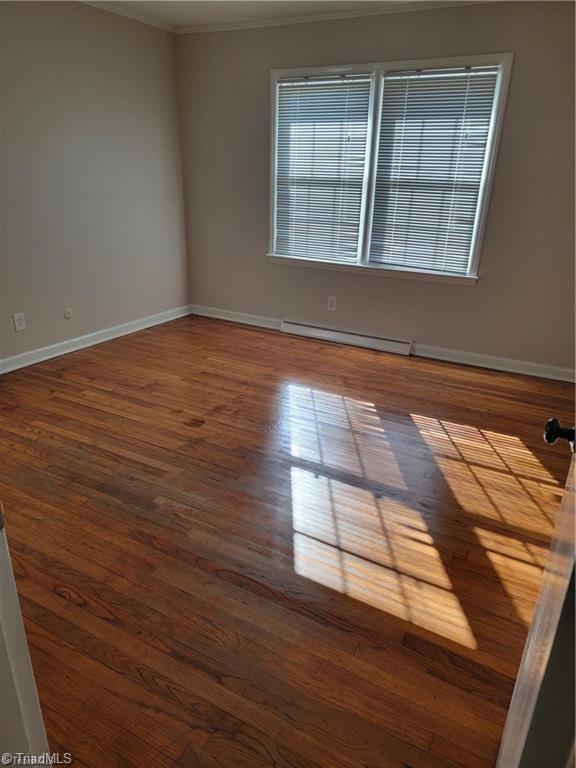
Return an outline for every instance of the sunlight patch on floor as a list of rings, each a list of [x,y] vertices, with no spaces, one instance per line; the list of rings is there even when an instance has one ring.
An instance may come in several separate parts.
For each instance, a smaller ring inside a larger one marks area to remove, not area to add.
[[[546,483],[549,488],[555,488],[559,485],[552,475],[518,438],[436,419],[412,413],[411,418],[417,426],[422,437],[432,453],[443,480],[448,484],[455,498],[465,511],[513,525],[521,521],[523,530],[535,532],[553,532],[553,520],[538,502],[536,497],[527,490],[532,485]],[[523,514],[517,510],[520,505],[523,510]]]
[[[421,529],[413,537],[405,526],[387,522],[381,508],[382,503],[369,491],[321,476],[303,468],[292,467],[291,472],[295,570],[298,574],[337,591],[471,648],[476,648],[476,642],[458,599],[451,590],[452,585],[430,535]]]
[[[483,429],[482,433],[493,449],[502,459],[508,469],[516,475],[521,475],[533,480],[538,480],[558,487],[558,482],[554,477],[522,442],[519,438],[489,431]]]
[[[299,533],[295,533],[293,541],[296,573],[371,606],[475,650],[477,644],[457,597],[451,592],[409,576],[394,569],[385,567],[334,546]]]
[[[414,534],[409,528],[389,519],[385,513],[386,501],[378,500],[370,490],[359,488],[337,480],[331,479],[302,468],[291,467],[291,480],[293,527],[295,531],[377,563],[425,580],[435,585],[449,590],[452,586],[422,516],[417,515],[422,528]]]
[[[376,404],[297,384],[287,384],[282,399],[283,423],[287,425],[295,571],[300,575],[413,624],[471,648],[479,647],[473,629],[490,606],[491,594],[497,614],[528,625],[541,573],[549,550],[541,538],[551,535],[554,521],[550,510],[561,491],[557,480],[517,437],[419,414],[387,414],[382,417]],[[470,605],[467,582],[477,567],[487,579],[487,605]],[[526,575],[526,586],[516,583],[519,567]]]
[[[545,545],[529,541],[525,541],[516,537],[493,531],[487,530],[479,526],[474,526],[473,531],[484,549],[488,552],[497,552],[511,558],[536,565],[540,568],[544,568],[546,564],[549,552],[549,548]]]
[[[366,479],[379,480],[401,488],[405,488],[405,481],[373,404],[307,387],[290,384],[287,389],[285,405],[290,437],[290,454],[295,458],[312,462]]]

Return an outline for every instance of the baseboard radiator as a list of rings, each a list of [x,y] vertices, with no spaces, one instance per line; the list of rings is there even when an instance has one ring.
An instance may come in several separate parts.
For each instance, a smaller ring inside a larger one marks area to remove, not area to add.
[[[315,326],[284,320],[281,324],[281,331],[290,334],[349,345],[358,346],[371,349],[405,355],[411,355],[412,341],[385,338]]]

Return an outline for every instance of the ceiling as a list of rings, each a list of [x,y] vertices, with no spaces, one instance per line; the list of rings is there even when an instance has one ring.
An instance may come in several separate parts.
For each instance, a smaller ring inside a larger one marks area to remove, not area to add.
[[[145,22],[174,32],[183,33],[237,29],[295,23],[330,18],[343,18],[440,7],[448,5],[465,4],[465,0],[446,0],[440,3],[433,0],[260,0],[253,1],[235,0],[164,0],[128,1],[114,0],[114,2],[92,2],[88,4]]]

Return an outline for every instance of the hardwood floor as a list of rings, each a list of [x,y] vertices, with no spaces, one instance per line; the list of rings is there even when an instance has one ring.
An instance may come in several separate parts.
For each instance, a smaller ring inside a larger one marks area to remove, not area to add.
[[[333,345],[202,318],[187,318],[6,375],[0,379],[0,493],[34,667],[52,748],[75,755],[74,766],[140,768],[271,766],[301,768],[484,768],[493,765],[569,462],[567,446],[545,447],[540,436],[547,417],[573,420],[572,386],[555,382]]]

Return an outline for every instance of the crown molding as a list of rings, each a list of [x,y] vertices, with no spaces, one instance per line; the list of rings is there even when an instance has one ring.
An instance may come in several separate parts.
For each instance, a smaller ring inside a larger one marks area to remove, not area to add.
[[[159,29],[168,32],[175,33],[179,32],[176,28],[162,23],[150,17],[121,8],[117,7],[117,4],[113,2],[103,2],[92,0],[81,0],[82,4],[90,6],[100,10],[107,11]]]
[[[492,2],[496,0],[404,0],[401,5],[354,11],[335,12],[312,15],[306,15],[246,22],[235,22],[211,25],[183,26],[174,29],[177,35],[244,30],[335,20],[369,17],[450,7],[482,4],[488,2]]]
[[[208,25],[174,26],[162,23],[148,16],[128,10],[112,1],[80,0],[86,5],[134,20],[177,35],[196,34],[254,29],[335,20],[359,18],[426,10],[440,9],[448,7],[474,5],[488,3],[496,0],[406,0],[395,6],[337,12],[333,12],[311,15],[303,15],[274,19],[267,19],[258,21],[236,22]]]

